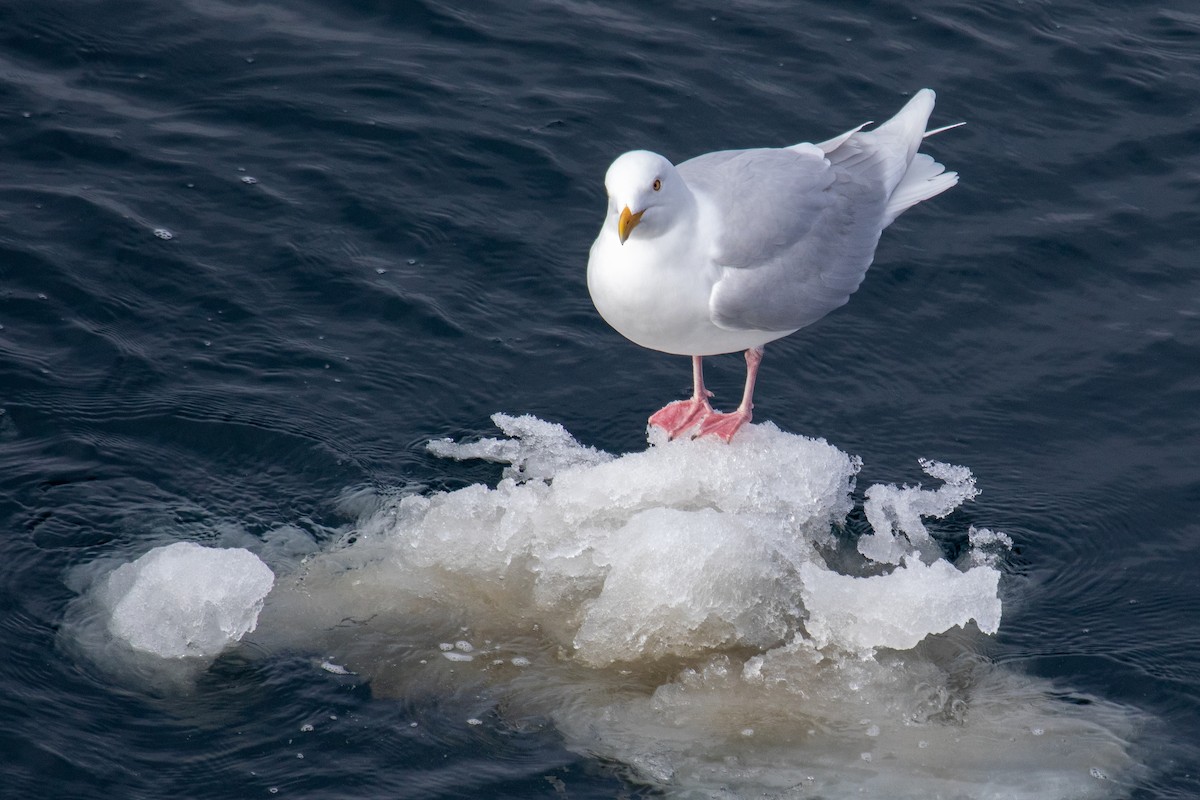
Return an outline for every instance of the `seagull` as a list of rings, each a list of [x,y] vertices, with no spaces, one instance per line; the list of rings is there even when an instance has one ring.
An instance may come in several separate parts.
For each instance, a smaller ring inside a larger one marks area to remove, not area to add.
[[[608,200],[606,219],[590,251],[586,281],[595,307],[608,324],[637,345],[667,353],[693,357],[693,393],[689,399],[673,402],[651,416],[648,424],[665,430],[671,440],[693,430],[693,437],[715,436],[727,442],[752,418],[753,394],[764,345],[810,325],[847,302],[870,266],[881,233],[901,212],[954,186],[959,178],[927,154],[917,152],[924,138],[955,126],[926,130],[935,102],[934,91],[923,88],[890,120],[868,132],[868,122],[823,143],[713,152],[673,165],[666,157],[644,150],[627,151],[613,162],[604,177]],[[742,401],[733,413],[714,411],[703,379],[702,360],[705,356],[744,351],[747,369]]]

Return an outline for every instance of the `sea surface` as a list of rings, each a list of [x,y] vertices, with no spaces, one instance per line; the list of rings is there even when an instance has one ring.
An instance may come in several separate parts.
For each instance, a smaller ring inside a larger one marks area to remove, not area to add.
[[[714,150],[824,140],[868,120],[884,121],[922,86],[938,92],[932,125],[967,124],[927,140],[924,149],[961,176],[958,187],[907,212],[884,233],[873,267],[848,305],[765,351],[754,416],[860,459],[849,522],[828,530],[849,548],[868,529],[859,504],[872,484],[935,485],[917,459],[968,466],[981,492],[940,526],[1003,531],[1013,543],[998,565],[1004,613],[997,633],[960,644],[1008,682],[1025,681],[1106,733],[1121,758],[1057,776],[1040,797],[1200,797],[1200,10],[1193,2],[661,2],[157,2],[41,0],[0,6],[0,796],[7,798],[519,798],[892,796],[873,782],[888,761],[868,748],[822,748],[819,768],[836,780],[763,776],[772,763],[804,760],[804,744],[767,731],[728,746],[715,734],[646,760],[633,752],[656,737],[607,711],[572,712],[603,690],[651,697],[665,720],[720,681],[712,655],[613,668],[573,662],[571,648],[528,634],[523,678],[412,678],[430,658],[488,647],[476,629],[511,630],[439,595],[396,626],[345,623],[336,636],[275,620],[218,658],[168,681],[145,669],[114,669],[77,623],[82,601],[107,571],[175,541],[251,549],[276,568],[345,547],[381,499],[496,487],[497,464],[439,458],[426,442],[499,437],[490,415],[500,411],[561,424],[579,443],[618,455],[646,451],[646,416],[689,390],[689,363],[627,343],[593,309],[584,280],[589,247],[604,217],[604,170],[624,150],[650,148],[676,161]],[[928,797],[1004,797],[1023,777],[1020,757],[989,774],[987,749],[949,758]],[[707,360],[718,406],[732,406],[741,391],[743,359],[733,354]],[[352,589],[326,589],[315,605],[337,625]],[[694,780],[698,762],[727,765],[726,783]],[[969,698],[948,725],[976,725]],[[753,650],[739,646],[719,657],[753,665]],[[1086,751],[1065,732],[1055,746]],[[530,701],[540,681],[556,694]]]

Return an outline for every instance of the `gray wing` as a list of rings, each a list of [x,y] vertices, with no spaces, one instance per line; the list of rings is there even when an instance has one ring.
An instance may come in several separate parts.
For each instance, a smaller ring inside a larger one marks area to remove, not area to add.
[[[805,327],[848,301],[870,266],[882,227],[888,191],[872,169],[842,169],[814,145],[799,145],[793,148],[729,151],[707,154],[680,164],[678,169],[693,191],[707,195],[721,211],[723,227],[715,256],[717,264],[725,268],[710,297],[710,308],[714,322],[723,329],[785,331]]]

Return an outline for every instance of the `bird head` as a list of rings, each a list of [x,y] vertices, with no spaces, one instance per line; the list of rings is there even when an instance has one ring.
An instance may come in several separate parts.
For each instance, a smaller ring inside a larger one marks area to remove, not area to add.
[[[663,156],[644,150],[626,152],[616,159],[607,171],[605,183],[609,201],[609,217],[615,219],[617,236],[623,245],[635,229],[639,227],[639,236],[653,237],[667,229],[683,205],[678,199],[688,191],[675,167]]]

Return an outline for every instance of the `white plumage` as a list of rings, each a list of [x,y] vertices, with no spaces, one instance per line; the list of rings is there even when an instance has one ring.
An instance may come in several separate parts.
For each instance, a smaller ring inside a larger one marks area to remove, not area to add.
[[[888,122],[868,132],[860,126],[823,143],[708,153],[674,166],[665,157],[646,151],[633,151],[616,158],[605,176],[609,204],[605,222],[590,251],[588,287],[598,312],[621,334],[643,347],[693,357],[695,386],[693,398],[668,405],[649,420],[673,437],[698,426],[696,435],[715,434],[727,440],[751,417],[753,388],[763,345],[810,324],[844,303],[859,286],[873,258],[881,231],[905,210],[955,185],[958,175],[919,151],[926,127],[936,99],[932,90],[922,89]],[[728,415],[713,412],[703,385],[701,356],[745,350],[749,373],[741,407]]]

